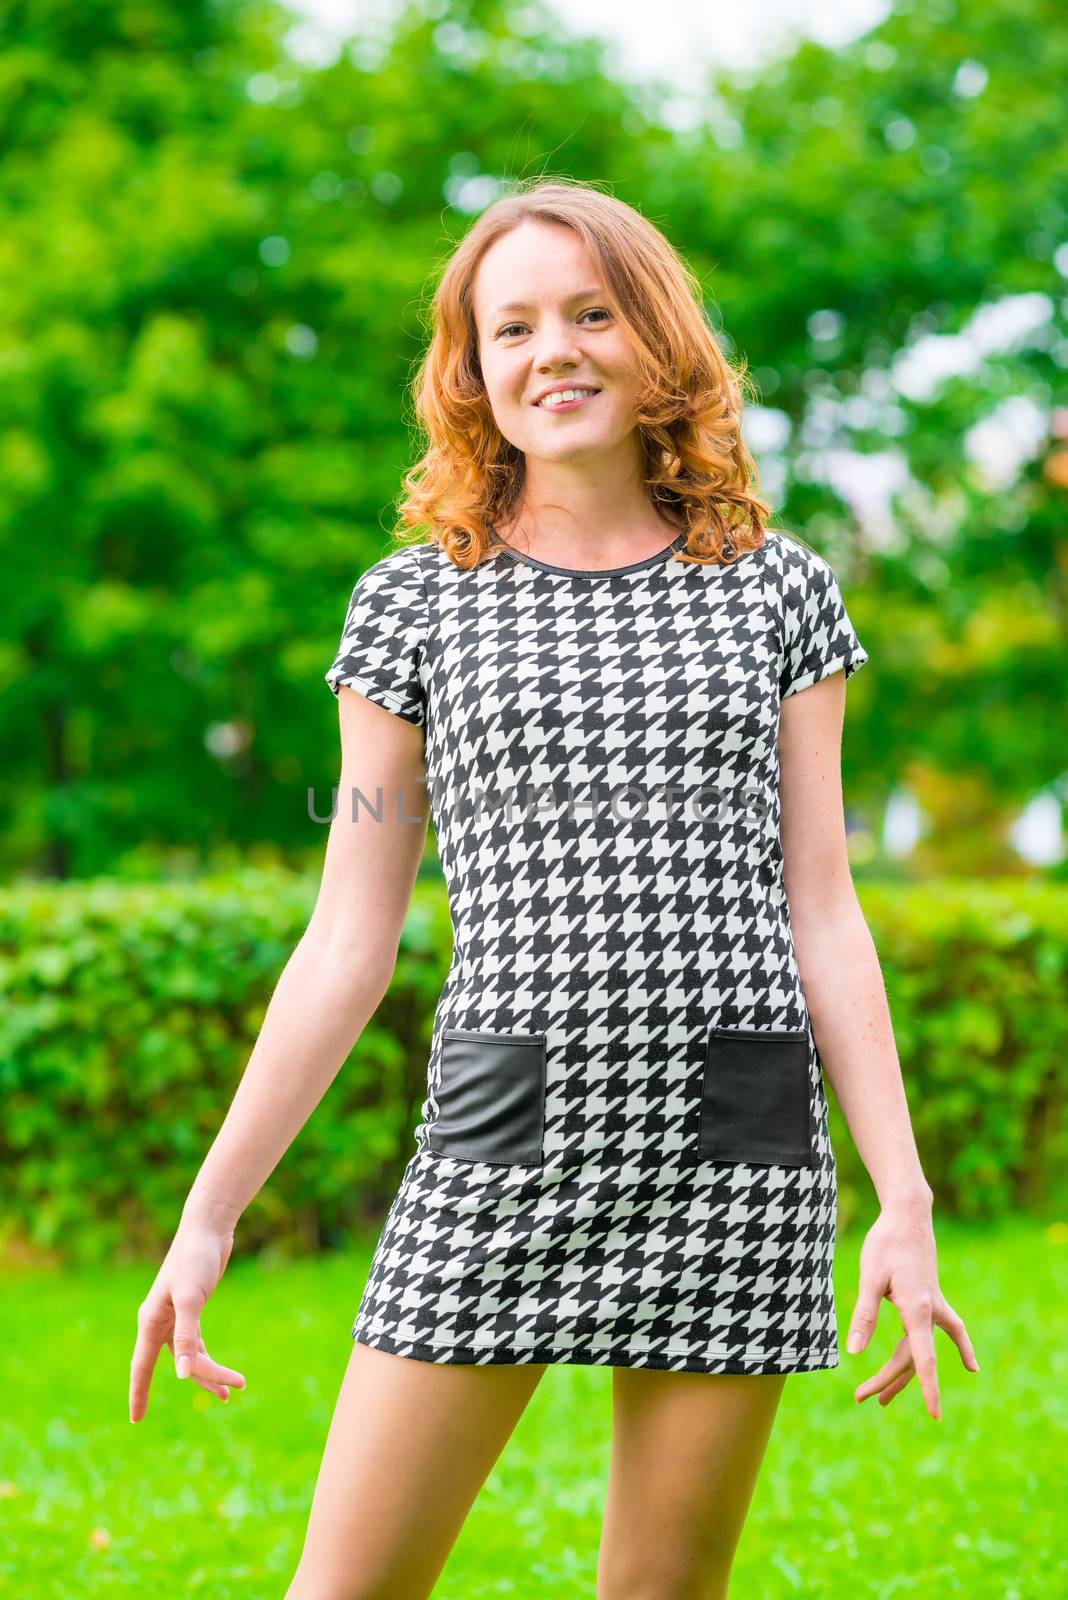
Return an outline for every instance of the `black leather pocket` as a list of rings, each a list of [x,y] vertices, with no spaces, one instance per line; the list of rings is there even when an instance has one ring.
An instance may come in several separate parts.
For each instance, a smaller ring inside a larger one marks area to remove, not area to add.
[[[507,1164],[540,1164],[543,1160],[544,1114],[546,1075],[546,1036],[542,1034],[510,1034],[448,1029],[442,1032],[440,1084],[436,1095],[438,1115],[427,1136],[433,1152],[463,1159]]]
[[[784,1031],[719,1027],[712,1029],[706,1053],[698,1144],[700,1157],[709,1160],[810,1167],[815,1161],[810,1100],[809,1035],[806,1029]]]

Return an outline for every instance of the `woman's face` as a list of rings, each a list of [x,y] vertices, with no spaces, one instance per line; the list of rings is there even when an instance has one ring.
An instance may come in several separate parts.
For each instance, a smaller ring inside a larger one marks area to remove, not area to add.
[[[496,240],[481,259],[473,282],[473,306],[478,334],[478,353],[489,402],[500,433],[518,450],[549,462],[579,462],[613,451],[634,429],[637,394],[631,349],[618,322],[606,303],[603,279],[580,236],[567,226],[526,221]],[[598,392],[557,410],[538,402],[546,389],[593,387]]]

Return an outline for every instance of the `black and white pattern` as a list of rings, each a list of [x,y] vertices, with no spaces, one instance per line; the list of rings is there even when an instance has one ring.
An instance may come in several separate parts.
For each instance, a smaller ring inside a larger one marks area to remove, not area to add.
[[[731,563],[705,565],[670,559],[685,540],[630,566],[590,574],[554,567],[502,547],[473,571],[457,570],[435,543],[395,550],[356,583],[328,683],[349,686],[424,730],[426,775],[454,928],[453,962],[438,1000],[416,1145],[382,1229],[351,1336],[390,1352],[436,1363],[568,1362],[727,1373],[789,1373],[838,1365],[832,1275],[837,1183],[821,1072],[791,938],[780,851],[777,737],[780,701],[839,669],[850,675],[866,660],[828,562],[776,530]]]

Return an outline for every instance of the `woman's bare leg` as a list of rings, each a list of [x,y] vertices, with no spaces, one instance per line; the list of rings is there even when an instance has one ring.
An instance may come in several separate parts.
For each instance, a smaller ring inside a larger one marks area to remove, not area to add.
[[[427,1600],[478,1492],[545,1371],[545,1364],[471,1366],[430,1363],[402,1358],[355,1341],[330,1426],[312,1502],[303,1551],[285,1600]]]
[[[617,1368],[613,1372],[613,1430],[609,1478],[597,1573],[597,1600],[722,1600],[727,1595],[730,1571],[785,1382],[781,1375],[726,1375],[661,1371],[657,1369]]]

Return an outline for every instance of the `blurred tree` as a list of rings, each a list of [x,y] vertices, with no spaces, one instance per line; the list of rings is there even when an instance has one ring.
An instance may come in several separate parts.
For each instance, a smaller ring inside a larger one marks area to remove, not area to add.
[[[565,142],[578,98],[587,114],[572,147],[582,168],[605,166],[627,98],[606,77],[592,78],[589,49],[553,50],[539,79],[520,54],[500,71],[510,42],[502,8],[482,8],[499,37],[483,59],[465,59],[433,22],[413,14],[384,62],[363,61],[358,48],[327,71],[312,74],[285,58],[281,40],[292,19],[276,7],[233,4],[187,10],[134,0],[75,19],[58,0],[9,10],[1,35],[6,83],[0,106],[9,154],[0,177],[3,394],[0,401],[0,503],[9,615],[0,660],[7,864],[65,876],[103,871],[147,840],[205,851],[224,841],[319,849],[323,834],[307,819],[305,786],[316,783],[323,812],[335,771],[336,712],[323,680],[356,576],[387,547],[386,528],[411,447],[402,422],[404,390],[423,335],[419,304],[428,271],[442,247],[442,195],[480,158],[493,170],[515,158],[515,119]],[[305,714],[315,684],[320,715]],[[454,238],[469,221],[454,212]]]
[[[1022,12],[1015,0],[899,11],[873,34],[837,55],[810,45],[751,79],[712,78],[703,122],[676,132],[669,90],[614,83],[597,44],[565,40],[547,9],[488,1],[407,6],[389,39],[355,36],[331,66],[311,71],[285,53],[290,16],[271,3],[24,2],[0,15],[0,363],[0,536],[7,618],[0,650],[0,783],[10,822],[1,846],[6,868],[78,876],[141,860],[146,847],[320,850],[323,835],[305,814],[309,783],[325,808],[336,767],[333,700],[322,681],[357,573],[382,553],[401,474],[414,450],[404,390],[423,341],[427,280],[503,177],[546,170],[601,180],[660,224],[713,283],[724,343],[749,359],[767,407],[782,411],[785,447],[760,451],[781,521],[823,550],[837,566],[873,665],[852,684],[846,779],[874,816],[903,771],[937,772],[931,794],[962,784],[972,814],[1009,810],[1064,769],[1065,487],[1039,437],[1063,376],[1064,169],[1057,156],[1068,27],[1049,4]],[[1031,439],[1021,477],[985,479],[983,421],[1006,400],[1025,404],[1014,425]],[[871,519],[844,474],[855,451],[902,474],[891,517]],[[1003,346],[973,314],[988,305],[1024,329]],[[926,351],[952,374],[925,392],[915,360]]]
[[[848,586],[852,615],[876,665],[851,690],[865,712],[849,735],[866,787],[882,788],[909,768],[939,776],[923,785],[934,829],[922,865],[1002,871],[1008,864],[999,825],[1035,792],[1051,786],[1068,801],[1068,744],[1063,691],[1068,640],[1067,475],[1046,466],[1068,367],[1068,166],[1064,159],[1064,83],[1068,74],[1068,27],[1063,7],[1010,0],[916,5],[900,3],[878,29],[838,53],[810,43],[753,77],[712,75],[707,122],[685,141],[687,161],[668,164],[641,189],[697,259],[710,263],[731,346],[746,351],[768,407],[780,413],[781,452],[761,459],[781,487],[784,525],[797,527],[831,558]]]

